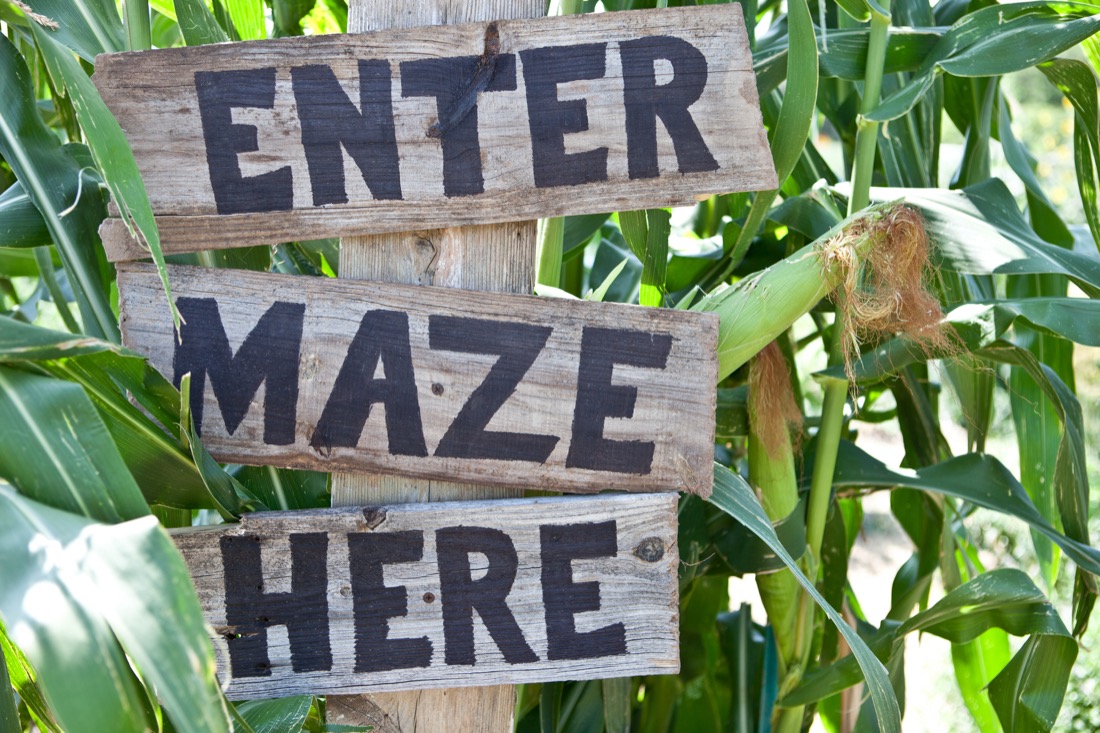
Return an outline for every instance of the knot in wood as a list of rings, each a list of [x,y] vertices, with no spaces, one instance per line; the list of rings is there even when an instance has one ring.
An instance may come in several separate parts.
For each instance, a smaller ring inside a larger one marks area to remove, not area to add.
[[[387,517],[386,510],[380,507],[365,507],[362,511],[364,520],[361,524],[361,528],[369,531],[375,529],[386,521]]]
[[[659,537],[649,537],[642,540],[636,547],[633,552],[634,555],[643,561],[652,563],[660,560],[665,555],[665,544]]]

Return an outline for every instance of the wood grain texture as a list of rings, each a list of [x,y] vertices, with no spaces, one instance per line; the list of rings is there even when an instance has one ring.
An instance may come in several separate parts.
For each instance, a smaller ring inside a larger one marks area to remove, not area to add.
[[[343,238],[340,253],[341,277],[420,285],[431,284],[468,289],[528,294],[532,291],[535,268],[536,222],[519,223]],[[516,700],[515,689],[510,685],[422,690],[354,696],[328,696],[329,722],[392,728],[388,733],[451,733],[456,730],[478,730],[487,733],[512,733]],[[472,22],[490,19],[521,19],[541,17],[545,11],[544,0],[349,0],[349,30],[360,31]],[[332,478],[333,506],[511,498],[522,497],[523,490],[363,473],[333,473]]]
[[[220,461],[330,470],[370,470],[402,475],[503,486],[585,492],[612,488],[633,491],[684,490],[706,496],[710,491],[715,403],[717,316],[708,314],[607,303],[174,266],[168,267],[175,301],[186,322],[177,342],[157,272],[152,265],[126,263],[118,271],[123,342],[150,357],[153,364],[174,379],[192,373],[194,413],[207,449]]]
[[[470,18],[478,9],[422,13],[416,6],[374,21],[373,29],[395,20],[399,29],[341,36],[323,36],[106,55],[97,59],[95,84],[126,131],[148,190],[166,253],[295,240],[305,231],[313,238],[485,224],[561,215],[691,204],[703,195],[772,188],[777,184],[762,121],[740,5],[724,5],[444,26],[408,27],[414,19]],[[363,132],[368,123],[350,123],[370,86],[363,63],[374,60],[393,88],[377,90],[377,120],[393,120],[389,133]],[[147,255],[117,220],[107,220],[101,233],[110,259],[133,259]],[[470,59],[472,77],[429,74],[419,81],[408,63],[459,57]],[[246,101],[227,80],[214,85],[210,74],[270,70],[264,79],[250,77]],[[631,43],[666,43],[693,49],[670,61],[651,48],[631,57]],[[489,57],[509,60],[478,81],[476,62]],[[337,125],[344,135],[368,136],[355,154],[355,143],[333,141]],[[466,100],[466,105],[426,93],[416,84]],[[494,35],[499,34],[500,55],[485,55]],[[322,111],[342,106],[344,118]],[[325,120],[309,121],[317,108]]]
[[[214,628],[220,678],[233,700],[300,694],[330,694],[675,673],[679,665],[676,526],[677,497],[669,493],[642,496],[610,495],[260,513],[245,516],[239,524],[181,530],[173,535],[192,575],[208,623]]]

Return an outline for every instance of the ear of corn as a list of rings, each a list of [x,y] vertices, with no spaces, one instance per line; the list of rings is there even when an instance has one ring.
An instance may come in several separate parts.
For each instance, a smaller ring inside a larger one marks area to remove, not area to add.
[[[695,305],[692,310],[718,313],[721,321],[718,342],[719,378],[723,379],[745,363],[844,281],[850,269],[858,267],[862,258],[877,239],[874,223],[886,217],[897,204],[892,202],[870,207],[843,221],[813,243],[755,275],[740,281],[735,285],[713,293]]]

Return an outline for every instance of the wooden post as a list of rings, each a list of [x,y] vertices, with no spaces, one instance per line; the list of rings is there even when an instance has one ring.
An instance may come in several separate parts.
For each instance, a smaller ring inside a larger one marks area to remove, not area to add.
[[[341,241],[340,277],[507,292],[526,293],[532,292],[536,243],[536,222],[517,223],[350,238]],[[515,704],[514,686],[444,689],[350,697],[328,696],[329,722],[374,726],[378,733],[476,731],[503,733],[511,731]],[[348,31],[354,32],[480,21],[533,18],[544,14],[544,0],[349,0]],[[333,474],[332,503],[337,506],[517,497],[522,491],[366,474]]]

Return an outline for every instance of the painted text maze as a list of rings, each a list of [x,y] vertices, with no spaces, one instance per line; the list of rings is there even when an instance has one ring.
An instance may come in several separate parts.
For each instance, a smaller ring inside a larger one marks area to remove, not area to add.
[[[178,267],[169,268],[177,306],[185,322],[176,341],[155,269],[144,264],[120,267],[126,343],[143,352],[176,381],[191,374],[192,415],[207,447],[220,460],[318,468],[361,468],[434,478],[536,488],[548,485],[573,490],[625,489],[709,491],[714,402],[716,318],[702,314],[583,302]]]

